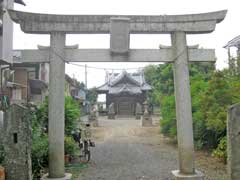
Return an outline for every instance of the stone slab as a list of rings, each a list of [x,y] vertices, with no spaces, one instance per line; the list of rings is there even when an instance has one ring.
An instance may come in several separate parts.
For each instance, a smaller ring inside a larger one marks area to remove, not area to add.
[[[191,175],[187,174],[181,174],[179,170],[175,170],[173,171],[172,172],[173,176],[175,180],[204,180],[204,175],[203,173],[199,171],[195,171],[195,174],[189,174]]]
[[[65,177],[59,178],[50,178],[49,179],[48,174],[46,174],[40,179],[43,180],[71,180],[72,178],[72,174],[68,173],[65,173]]]

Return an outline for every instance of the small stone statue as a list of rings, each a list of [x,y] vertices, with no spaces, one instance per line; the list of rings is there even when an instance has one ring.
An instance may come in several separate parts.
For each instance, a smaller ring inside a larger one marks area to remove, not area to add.
[[[136,107],[136,119],[141,119],[142,111],[142,107],[139,102],[138,104],[137,102]]]
[[[149,113],[148,108],[148,103],[146,100],[143,104],[144,108],[144,113],[142,119],[142,126],[146,126],[147,127],[152,126],[152,119]]]
[[[115,114],[114,103],[112,103],[109,105],[108,114],[108,119],[115,119]]]
[[[89,118],[89,122],[93,127],[97,127],[98,125],[97,110],[95,105],[93,105],[90,112]]]
[[[144,115],[149,115],[148,108],[148,102],[146,100],[143,104],[144,108]]]

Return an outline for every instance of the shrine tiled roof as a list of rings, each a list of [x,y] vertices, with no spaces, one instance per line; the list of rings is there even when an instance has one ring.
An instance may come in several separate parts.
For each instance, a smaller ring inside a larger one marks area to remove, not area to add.
[[[106,82],[101,86],[97,88],[97,92],[100,93],[119,94],[123,93],[134,94],[140,94],[144,91],[147,91],[152,89],[151,87],[145,80],[143,73],[128,73],[125,71],[120,72],[122,73],[117,73],[107,74]]]

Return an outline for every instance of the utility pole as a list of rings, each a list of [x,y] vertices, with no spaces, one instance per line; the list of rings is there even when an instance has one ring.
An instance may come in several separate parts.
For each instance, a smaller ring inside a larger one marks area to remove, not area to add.
[[[85,86],[87,90],[87,64],[85,64]]]

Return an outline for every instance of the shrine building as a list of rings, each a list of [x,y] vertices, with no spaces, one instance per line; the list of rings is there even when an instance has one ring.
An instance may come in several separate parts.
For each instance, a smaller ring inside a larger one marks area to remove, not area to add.
[[[137,73],[128,73],[125,71],[120,72],[122,73],[107,73],[105,83],[101,86],[97,88],[97,93],[100,94],[106,94],[106,103],[107,109],[111,103],[115,104],[114,105],[114,110],[116,115],[126,115],[128,116],[135,115],[136,111],[136,105],[138,102],[141,106],[143,103],[147,98],[147,92],[152,89],[150,85],[145,81],[144,74],[143,72]]]

